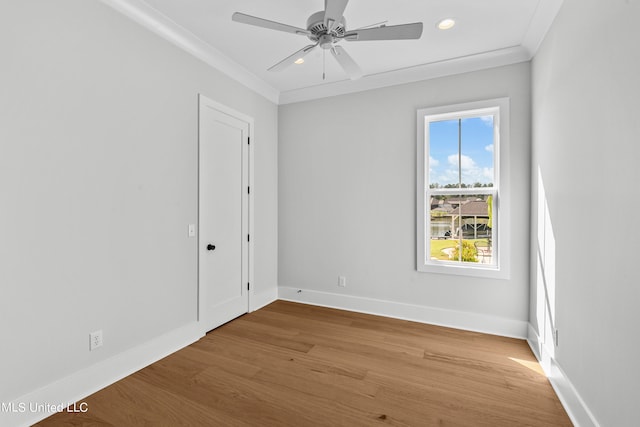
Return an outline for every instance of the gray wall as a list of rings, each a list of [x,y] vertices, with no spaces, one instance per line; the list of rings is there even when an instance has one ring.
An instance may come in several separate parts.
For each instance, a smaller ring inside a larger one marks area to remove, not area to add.
[[[279,286],[300,288],[482,314],[523,321],[528,319],[530,149],[530,63],[521,64],[324,99],[281,106],[279,112]],[[510,280],[495,280],[458,276],[421,273],[416,271],[416,109],[423,107],[445,105],[500,97],[511,97],[511,145],[510,149],[512,229],[506,231],[511,238],[512,260]],[[347,277],[347,288],[337,288],[339,274]]]
[[[638,173],[640,122],[640,56],[638,46],[640,38],[640,2],[636,0],[565,0],[562,9],[533,62],[532,71],[532,128],[533,150],[531,322],[541,335],[549,352],[555,355],[557,361],[602,426],[636,426],[639,418],[638,395],[640,341],[636,334],[640,313],[637,306],[640,296],[636,267],[640,234],[636,212],[639,206]],[[558,347],[554,348],[551,336],[546,332],[550,319],[555,320],[559,333]],[[549,299],[550,313],[545,309]]]
[[[276,290],[277,274],[277,107],[99,2],[82,0],[28,0],[0,2],[0,288],[0,401],[7,401],[197,319],[197,269],[196,240],[187,238],[187,224],[197,222],[197,99],[198,92],[255,118],[255,215],[255,291]],[[88,333],[103,328],[105,346],[97,352],[88,353]]]

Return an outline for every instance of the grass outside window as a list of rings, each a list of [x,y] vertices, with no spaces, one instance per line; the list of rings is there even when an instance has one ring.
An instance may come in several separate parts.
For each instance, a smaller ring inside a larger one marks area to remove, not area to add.
[[[435,240],[431,240],[430,249],[431,247],[431,259],[434,259],[447,261],[451,259],[445,250],[448,249],[455,249],[460,241],[455,239],[441,240],[437,240],[433,239]],[[485,239],[464,239],[463,242],[469,242],[473,246],[475,242],[487,241]],[[478,258],[478,254],[476,254],[476,258]]]

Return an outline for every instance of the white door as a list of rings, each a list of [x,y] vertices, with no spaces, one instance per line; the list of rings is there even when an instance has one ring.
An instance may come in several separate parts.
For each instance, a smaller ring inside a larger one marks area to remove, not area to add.
[[[233,111],[200,95],[199,135],[199,252],[199,320],[207,332],[249,311],[249,297],[249,214],[248,210],[249,196],[249,122],[235,115]]]

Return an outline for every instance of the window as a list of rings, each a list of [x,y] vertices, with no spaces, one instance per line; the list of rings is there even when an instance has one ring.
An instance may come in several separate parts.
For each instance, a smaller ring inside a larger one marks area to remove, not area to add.
[[[508,145],[508,98],[450,106],[422,109],[418,111],[417,224],[417,267],[419,271],[501,278],[507,278],[508,254],[506,247],[507,242],[502,233],[508,221],[506,195],[502,184],[507,178],[504,173],[509,169],[500,163]]]

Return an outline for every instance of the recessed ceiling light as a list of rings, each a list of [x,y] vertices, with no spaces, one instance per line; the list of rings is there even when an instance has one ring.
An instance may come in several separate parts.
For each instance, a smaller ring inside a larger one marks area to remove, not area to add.
[[[450,29],[455,26],[456,22],[453,18],[447,18],[440,20],[437,24],[437,28],[441,30],[446,30]]]
[[[303,58],[299,58],[295,61],[294,62],[294,63],[299,65],[304,63],[305,62]]]

